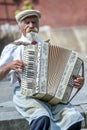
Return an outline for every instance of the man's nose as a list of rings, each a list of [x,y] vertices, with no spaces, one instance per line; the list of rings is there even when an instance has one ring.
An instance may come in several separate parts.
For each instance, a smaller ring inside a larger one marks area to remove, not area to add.
[[[34,26],[32,22],[31,22],[27,25],[31,28],[34,27]]]

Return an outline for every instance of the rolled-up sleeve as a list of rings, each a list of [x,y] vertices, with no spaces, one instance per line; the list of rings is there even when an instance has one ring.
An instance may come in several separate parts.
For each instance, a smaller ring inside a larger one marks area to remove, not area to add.
[[[16,48],[14,44],[10,44],[6,46],[5,47],[2,52],[0,59],[0,66],[3,66],[12,61],[13,59],[14,52]]]

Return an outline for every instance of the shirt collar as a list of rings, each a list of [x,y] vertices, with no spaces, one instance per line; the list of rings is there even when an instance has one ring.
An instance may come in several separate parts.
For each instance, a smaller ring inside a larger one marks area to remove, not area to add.
[[[19,38],[19,39],[14,42],[17,42],[22,41],[23,42],[30,43],[32,42],[28,39],[22,34],[21,38]]]
[[[15,42],[22,42],[20,41],[31,44],[31,41],[22,34],[21,39],[20,37],[17,41],[16,39]],[[38,37],[36,41],[37,42],[43,43],[42,42],[44,41]]]

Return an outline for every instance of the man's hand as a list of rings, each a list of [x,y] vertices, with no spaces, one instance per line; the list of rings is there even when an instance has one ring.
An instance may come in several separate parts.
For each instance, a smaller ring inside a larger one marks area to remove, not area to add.
[[[79,89],[81,89],[84,83],[84,78],[80,76],[74,76],[74,86]]]
[[[9,72],[11,70],[15,70],[13,71],[19,72],[26,66],[26,62],[25,64],[22,60],[17,60],[13,61],[9,63],[2,67],[0,67],[0,80],[4,78]]]
[[[26,63],[25,63],[21,60],[16,60],[12,62],[8,64],[8,65],[11,71],[12,70],[16,70],[14,71],[18,72],[23,69],[26,65]]]

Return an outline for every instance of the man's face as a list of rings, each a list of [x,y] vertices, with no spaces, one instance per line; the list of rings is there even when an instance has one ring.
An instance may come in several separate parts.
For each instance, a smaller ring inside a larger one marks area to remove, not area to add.
[[[27,33],[32,32],[38,32],[39,30],[39,19],[35,16],[29,16],[27,17],[23,20],[22,21],[20,24],[20,28],[22,32],[24,35],[25,37]]]

